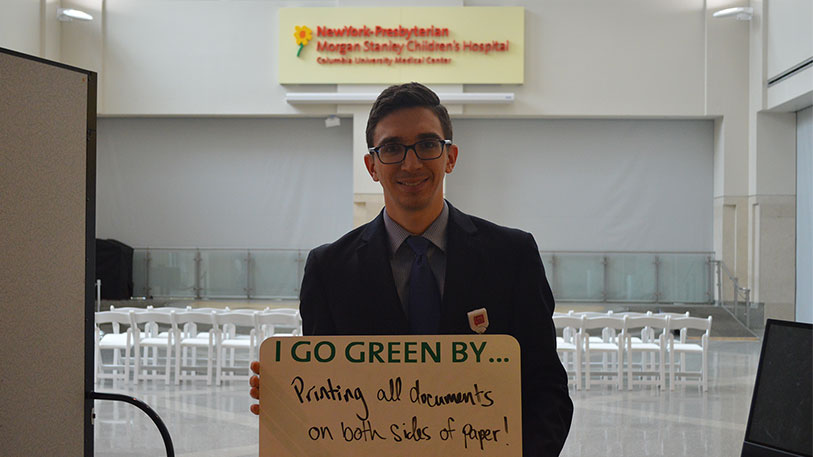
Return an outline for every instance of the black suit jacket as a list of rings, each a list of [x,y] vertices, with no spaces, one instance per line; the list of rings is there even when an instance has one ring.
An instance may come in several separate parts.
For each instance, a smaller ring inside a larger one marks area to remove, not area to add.
[[[440,328],[441,334],[472,334],[466,313],[477,308],[487,308],[489,320],[487,333],[512,335],[519,341],[521,349],[523,436],[523,456],[557,456],[562,449],[570,427],[573,406],[568,394],[567,376],[555,350],[555,332],[552,320],[554,301],[533,236],[523,231],[502,227],[482,219],[464,214],[449,204],[446,255],[446,274]],[[300,294],[300,309],[305,335],[391,335],[409,333],[408,320],[399,301],[389,260],[388,240],[382,213],[374,220],[350,232],[335,242],[312,250],[307,261]]]

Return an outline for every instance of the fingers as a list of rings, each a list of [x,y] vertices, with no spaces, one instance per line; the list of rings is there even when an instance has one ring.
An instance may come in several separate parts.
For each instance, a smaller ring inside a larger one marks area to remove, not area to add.
[[[260,365],[258,361],[252,361],[250,366],[251,371],[256,374],[251,376],[249,380],[249,384],[251,387],[250,392],[250,396],[255,399],[259,399],[259,377],[257,376],[260,372]],[[260,410],[259,404],[250,404],[250,410],[253,414],[258,415]]]

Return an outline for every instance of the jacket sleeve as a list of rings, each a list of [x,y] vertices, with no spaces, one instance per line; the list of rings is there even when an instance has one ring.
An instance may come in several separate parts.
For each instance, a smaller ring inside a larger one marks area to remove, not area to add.
[[[573,404],[568,394],[567,375],[556,353],[555,330],[552,319],[554,300],[536,244],[531,234],[526,234],[527,238],[516,255],[521,258],[512,298],[513,303],[515,335],[521,346],[523,437],[523,456],[558,456],[564,445],[570,428],[573,412]]]
[[[336,333],[334,321],[328,304],[323,275],[323,256],[325,248],[324,246],[312,250],[308,256],[305,267],[300,292],[300,313],[302,318],[304,335],[331,335]]]

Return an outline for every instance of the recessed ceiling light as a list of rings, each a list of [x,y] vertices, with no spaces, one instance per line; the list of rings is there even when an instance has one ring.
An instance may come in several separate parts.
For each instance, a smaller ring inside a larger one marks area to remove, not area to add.
[[[735,16],[737,20],[746,21],[750,21],[752,17],[753,13],[753,7],[734,7],[721,10],[713,13],[713,17],[717,18]]]
[[[57,16],[60,21],[68,22],[74,19],[85,21],[90,21],[94,19],[91,15],[80,10],[64,8],[57,8]]]

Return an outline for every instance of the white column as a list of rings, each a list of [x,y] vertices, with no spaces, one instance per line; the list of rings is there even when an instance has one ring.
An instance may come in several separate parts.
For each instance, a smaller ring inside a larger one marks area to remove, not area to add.
[[[735,0],[708,0],[706,7],[706,80],[705,115],[716,116],[714,136],[714,247],[716,259],[722,260],[743,286],[747,286],[748,257],[747,242],[748,203],[747,199],[748,143],[748,101],[749,23],[742,21],[711,18],[714,11],[737,5]],[[733,300],[733,293],[730,287],[724,287],[724,300]]]
[[[371,220],[380,212],[384,205],[383,196],[383,191],[379,183],[372,180],[364,164],[364,157],[368,152],[366,141],[366,126],[371,105],[337,105],[337,112],[341,115],[349,115],[353,123],[353,226],[357,227]],[[337,86],[337,92],[347,92],[380,93],[387,85],[340,85]]]
[[[813,106],[797,112],[797,248],[796,277],[796,321],[813,323]]]
[[[753,0],[754,16],[750,24],[749,102],[748,169],[748,262],[749,266],[748,281],[754,301],[764,303],[765,317],[791,320],[795,319],[795,235],[796,117],[794,112],[767,111],[767,70],[769,31],[766,24],[768,1]]]

